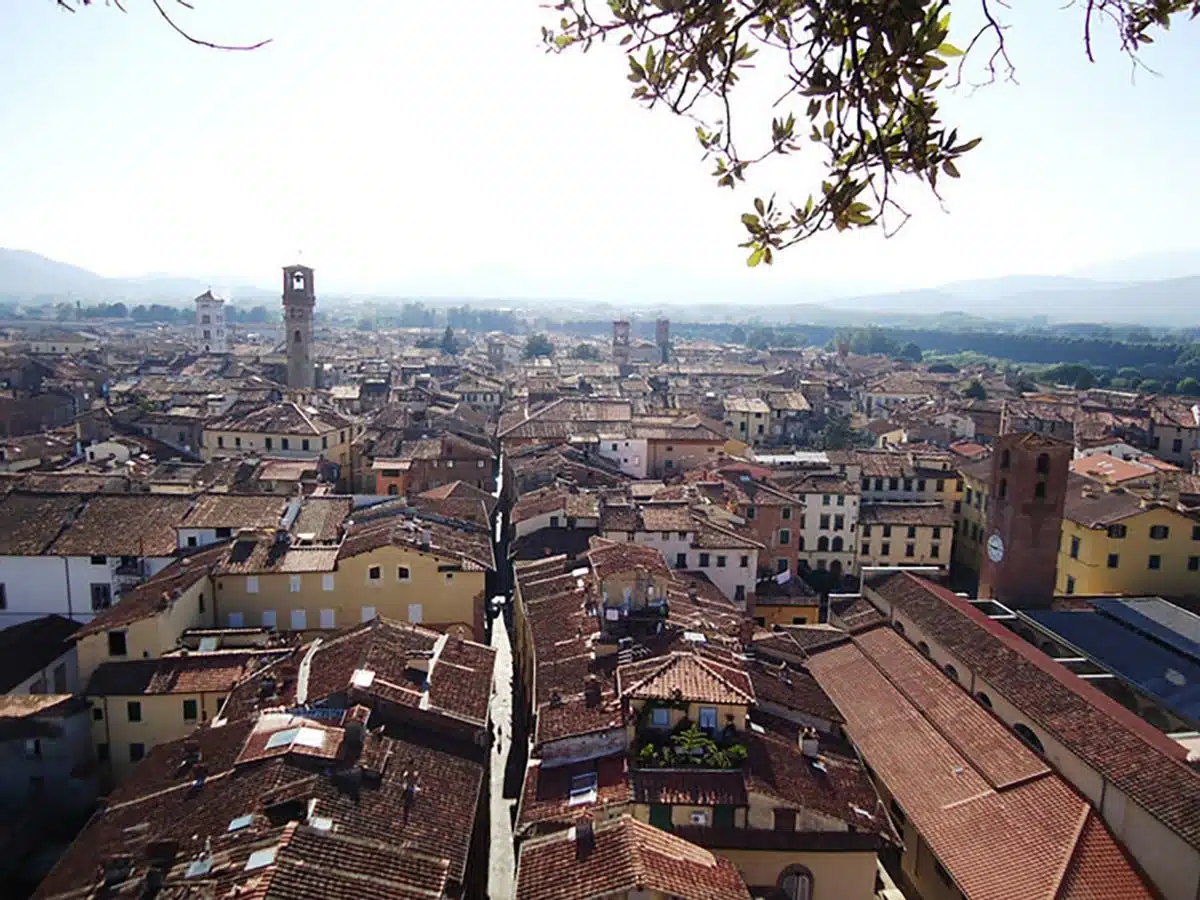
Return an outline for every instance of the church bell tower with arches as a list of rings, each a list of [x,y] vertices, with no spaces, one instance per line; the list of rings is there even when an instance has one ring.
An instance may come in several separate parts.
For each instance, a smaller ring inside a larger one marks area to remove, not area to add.
[[[308,390],[314,388],[314,370],[312,354],[313,317],[315,305],[315,295],[312,268],[300,265],[292,265],[283,268],[283,293],[282,297],[287,354],[287,383],[289,388],[296,390]]]

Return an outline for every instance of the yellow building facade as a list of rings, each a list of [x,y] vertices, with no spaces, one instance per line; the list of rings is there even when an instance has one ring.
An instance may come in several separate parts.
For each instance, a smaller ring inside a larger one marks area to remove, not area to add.
[[[92,709],[92,737],[97,760],[108,763],[114,783],[119,783],[127,777],[139,761],[155,746],[185,737],[201,724],[215,717],[228,692],[227,688],[219,691],[187,692],[154,695],[142,694],[91,696],[87,697]]]
[[[1083,594],[1157,595],[1170,598],[1200,596],[1200,523],[1169,507],[1151,504],[1128,495],[1127,507],[1116,514],[1095,518],[1087,513],[1093,507],[1085,499],[1080,505],[1069,504],[1063,523],[1058,559],[1056,592],[1061,595]],[[1097,503],[1113,502],[1113,497],[1096,497]]]
[[[444,631],[471,640],[484,640],[485,569],[463,564],[460,559],[406,545],[385,544],[350,556],[323,549],[289,551],[289,556],[297,555],[302,563],[284,565],[289,571],[219,571],[214,577],[220,626],[229,627],[267,627],[283,631],[304,632],[342,628],[381,616]],[[310,566],[302,564],[306,555],[313,556]]]
[[[270,456],[294,456],[298,458],[315,458],[319,456],[344,466],[349,462],[349,448],[354,436],[354,427],[348,425],[338,428],[332,428],[319,434],[215,429],[204,431],[203,455],[206,460],[220,455],[259,454]]]
[[[96,628],[84,627],[76,643],[81,682],[85,683],[102,663],[157,658],[177,648],[180,635],[189,628],[212,627],[215,623],[213,612],[213,585],[206,575],[196,579],[194,583],[160,603],[145,615],[122,621],[119,608],[115,607],[113,617],[95,620]],[[104,622],[118,619],[109,627],[105,627]]]

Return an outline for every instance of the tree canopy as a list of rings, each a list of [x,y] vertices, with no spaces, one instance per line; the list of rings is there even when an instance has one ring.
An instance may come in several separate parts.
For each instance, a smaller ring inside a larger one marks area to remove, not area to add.
[[[529,359],[540,357],[548,357],[553,355],[554,349],[553,345],[545,334],[537,333],[529,337],[524,348],[524,358]]]

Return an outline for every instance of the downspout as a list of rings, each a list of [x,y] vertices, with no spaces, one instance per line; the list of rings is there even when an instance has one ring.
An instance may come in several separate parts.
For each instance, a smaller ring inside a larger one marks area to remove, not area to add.
[[[73,620],[73,610],[69,571],[69,558],[63,555],[64,572],[66,587],[66,594],[68,606],[68,618]]]

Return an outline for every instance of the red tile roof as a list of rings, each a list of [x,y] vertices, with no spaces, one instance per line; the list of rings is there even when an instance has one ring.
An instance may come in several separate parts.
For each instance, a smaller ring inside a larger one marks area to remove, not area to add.
[[[752,704],[755,700],[753,684],[743,669],[724,665],[691,652],[676,652],[665,656],[620,666],[617,671],[617,689],[622,699],[659,700],[678,699],[691,702],[738,705]]]
[[[1186,749],[1159,731],[955,594],[909,573],[899,573],[875,588],[877,594],[937,640],[1037,724],[1195,848],[1200,848],[1200,774],[1185,763]]]
[[[582,813],[604,811],[627,806],[634,800],[626,758],[624,753],[590,761],[561,766],[549,767],[542,764],[540,760],[532,760],[526,771],[522,794],[519,801],[517,823],[519,829],[526,830],[536,826],[543,828],[568,828]],[[597,779],[595,800],[572,804],[570,792],[573,777],[595,772]]]
[[[661,553],[658,549],[631,543],[615,542],[593,537],[587,556],[597,578],[604,579],[612,575],[628,572],[638,567],[644,567],[654,573],[669,577],[671,571]]]
[[[335,724],[310,722],[306,727],[337,736],[329,742],[339,755],[333,761],[297,751],[268,756],[242,752],[256,731],[258,719],[250,718],[216,727],[202,728],[187,740],[157,746],[107,801],[103,812],[93,818],[37,890],[38,899],[105,896],[98,873],[121,856],[131,865],[122,895],[139,896],[154,861],[164,862],[164,896],[240,896],[248,898],[410,898],[452,895],[463,882],[478,804],[486,775],[485,750],[467,743],[440,743],[435,736],[406,729],[404,737],[366,732],[359,752]],[[187,875],[190,863],[212,857],[211,870]],[[273,849],[276,853],[260,855],[261,867],[246,868],[252,851]],[[306,832],[303,823],[325,819],[331,828]]]
[[[591,840],[580,843],[578,829],[531,840],[523,846],[517,872],[516,900],[544,900],[606,898],[637,892],[653,892],[682,900],[749,900],[750,894],[734,864],[674,835],[626,816],[594,825]]]
[[[277,706],[321,706],[350,692],[362,702],[380,701],[421,713],[420,720],[436,728],[438,716],[450,720],[446,726],[453,731],[460,725],[470,731],[486,727],[495,656],[491,648],[416,626],[383,618],[378,618],[291,650],[286,657],[243,681],[231,695],[221,715],[231,720]],[[414,661],[428,665],[428,676],[409,665]]]
[[[98,495],[88,500],[82,511],[51,546],[48,553],[65,556],[88,556],[92,555],[146,557],[167,557],[175,555],[177,544],[175,529],[182,521],[192,504],[191,498],[162,495]]]
[[[846,717],[847,730],[859,751],[967,898],[1057,897],[1069,865],[1078,867],[1090,883],[1102,887],[1094,897],[1149,898],[1154,896],[1087,802],[998,724],[981,736],[969,733],[972,728],[988,728],[962,704],[972,702],[961,690],[895,633],[879,628],[868,637],[818,652],[809,662],[809,668]],[[1085,846],[1079,838],[1090,821],[1094,827]]]
[[[239,682],[275,659],[276,655],[251,652],[218,652],[218,653],[106,662],[97,667],[83,692],[87,696],[120,696],[228,692]]]

